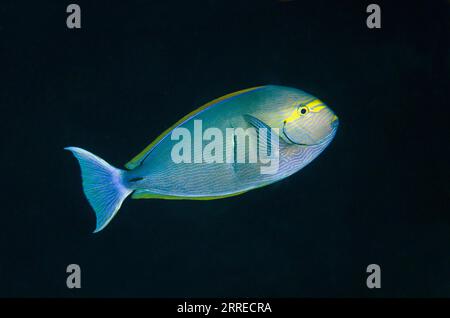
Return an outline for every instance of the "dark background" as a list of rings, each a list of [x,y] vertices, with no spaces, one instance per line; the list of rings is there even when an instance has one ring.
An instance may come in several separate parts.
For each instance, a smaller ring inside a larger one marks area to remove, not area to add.
[[[450,297],[450,270],[449,71],[449,1],[376,1],[382,8],[382,30],[371,30],[366,27],[366,1],[160,1],[77,1],[82,11],[82,30],[70,30],[65,26],[67,1],[3,1],[0,5],[0,77],[2,197],[0,225],[0,296],[198,297],[227,296],[318,297]],[[104,231],[93,235],[95,217],[82,192],[78,163],[63,147],[76,146],[88,149],[119,168],[169,126],[189,112],[212,99],[237,90],[263,84],[278,84],[300,88],[324,100],[340,117],[340,127],[334,141],[320,157],[297,174],[278,183],[238,197],[215,201],[126,200],[119,213]],[[82,290],[66,289],[66,265],[78,263],[82,270]],[[382,289],[370,291],[366,286],[366,266],[373,263],[381,265]]]

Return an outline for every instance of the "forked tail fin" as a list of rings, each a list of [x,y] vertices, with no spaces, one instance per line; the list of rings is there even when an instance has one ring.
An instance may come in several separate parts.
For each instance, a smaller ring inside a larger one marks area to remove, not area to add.
[[[90,204],[94,210],[96,215],[96,228],[94,232],[98,232],[105,228],[121,207],[123,200],[133,191],[125,186],[122,181],[122,177],[125,172],[112,166],[102,159],[87,151],[76,147],[68,147],[64,149],[71,151],[78,161],[81,168],[82,182],[83,190]]]

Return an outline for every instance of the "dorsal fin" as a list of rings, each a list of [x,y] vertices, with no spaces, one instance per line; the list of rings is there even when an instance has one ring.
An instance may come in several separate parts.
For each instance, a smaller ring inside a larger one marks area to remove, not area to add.
[[[182,118],[173,125],[167,129],[161,134],[141,152],[127,163],[126,162],[125,167],[131,170],[140,165],[141,163],[158,143],[165,137],[175,128],[181,125],[197,114],[223,101],[235,96],[261,88],[262,86],[254,87],[242,90],[222,96],[207,103],[193,111],[188,114]]]

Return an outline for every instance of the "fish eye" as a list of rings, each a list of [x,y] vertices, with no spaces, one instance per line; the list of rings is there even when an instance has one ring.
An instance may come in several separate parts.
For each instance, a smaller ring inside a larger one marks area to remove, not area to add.
[[[306,115],[309,111],[308,107],[306,106],[300,106],[298,109],[298,113],[301,115]]]

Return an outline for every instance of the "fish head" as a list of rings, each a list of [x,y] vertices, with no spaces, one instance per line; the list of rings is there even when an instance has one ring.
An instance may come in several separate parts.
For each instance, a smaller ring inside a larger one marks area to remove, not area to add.
[[[339,123],[338,117],[335,114],[325,103],[318,99],[307,102],[297,102],[292,104],[289,108],[287,113],[291,115],[283,120],[281,136],[288,143],[306,146],[316,145],[331,139],[336,133]]]

